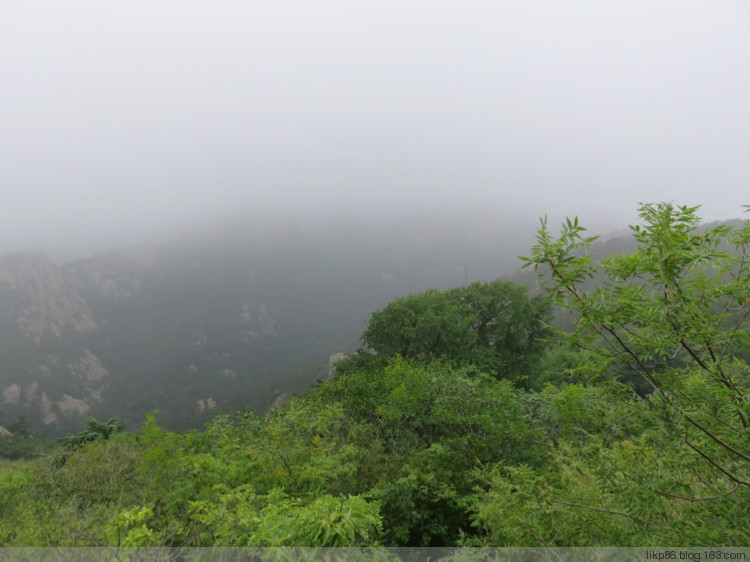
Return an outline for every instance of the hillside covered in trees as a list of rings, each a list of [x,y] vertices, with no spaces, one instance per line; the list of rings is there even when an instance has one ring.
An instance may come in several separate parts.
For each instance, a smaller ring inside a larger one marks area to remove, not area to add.
[[[159,413],[151,413],[139,430],[125,432],[117,420],[101,423],[89,419],[86,428],[33,459],[0,465],[0,544],[11,546],[573,546],[750,546],[750,342],[746,322],[750,309],[750,223],[699,228],[697,209],[657,203],[640,208],[641,223],[631,228],[636,250],[595,257],[588,251],[594,239],[573,219],[555,236],[543,222],[525,263],[540,276],[541,295],[507,280],[403,296],[373,314],[362,336],[362,349],[337,364],[335,376],[261,416],[248,410],[215,416],[202,431],[172,432],[159,425]],[[568,312],[568,322],[551,322],[561,309]]]
[[[329,356],[353,351],[370,314],[397,296],[433,288],[440,289],[510,273],[517,265],[517,257],[534,238],[530,228],[527,240],[510,225],[495,226],[487,217],[396,220],[379,224],[340,219],[308,223],[260,222],[247,217],[166,234],[135,247],[113,250],[58,265],[43,254],[19,253],[0,256],[0,427],[21,423],[34,434],[57,438],[77,430],[85,418],[117,418],[136,428],[151,409],[161,409],[160,424],[179,431],[203,427],[214,413],[228,413],[245,405],[259,413],[287,395],[307,390],[318,378],[328,376]]]

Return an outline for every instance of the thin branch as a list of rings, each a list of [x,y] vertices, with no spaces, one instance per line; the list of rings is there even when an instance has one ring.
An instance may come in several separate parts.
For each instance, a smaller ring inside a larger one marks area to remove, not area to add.
[[[729,389],[732,390],[744,400],[746,400],[744,396],[730,379],[729,381],[717,364],[718,374],[711,370],[689,346],[683,337],[681,341],[682,345],[699,365],[702,368],[716,378],[717,374],[720,382]],[[747,420],[742,412],[738,409],[737,413],[744,428],[748,428],[748,424]]]
[[[619,325],[619,327],[632,336],[636,338],[644,341],[652,345],[657,345],[659,343],[627,328],[625,323]]]
[[[739,266],[736,277],[732,275],[731,270],[729,272],[729,276],[735,279],[738,283],[742,277],[743,270],[745,266],[747,254],[747,248],[746,244],[742,244],[742,252],[740,257]],[[736,296],[737,285],[735,284],[733,288],[732,293],[722,314],[722,316],[726,314],[729,310],[732,302]],[[736,327],[737,329],[742,322],[741,319]],[[748,316],[746,312],[745,317]]]
[[[724,494],[719,495],[710,497],[698,497],[694,498],[677,495],[662,491],[655,488],[651,488],[656,492],[661,495],[690,502],[699,502],[710,501],[723,498],[735,492],[741,486],[738,483],[737,486]]]
[[[115,548],[109,546],[103,542],[77,528],[70,529],[73,534],[96,545],[96,547],[102,548],[111,553],[111,554],[116,560],[121,561],[121,559],[119,556],[119,540],[118,542],[118,546]]]
[[[686,444],[712,465],[724,474],[734,482],[740,485],[750,486],[750,482],[747,482],[739,479],[734,476],[726,470],[711,459],[705,454],[687,440],[687,431],[686,436],[681,440]]]
[[[727,428],[740,435],[744,435],[743,431],[736,428],[727,422],[719,418],[713,414],[705,410],[703,410],[706,414],[719,423]]]
[[[647,526],[656,525],[660,525],[628,514],[627,513],[601,508],[591,506],[552,499],[551,502],[578,508],[586,509],[607,514],[618,515],[638,522]]]
[[[745,312],[745,313],[738,321],[733,330],[734,332],[738,331],[740,327],[748,317],[750,314],[750,307],[748,307]],[[748,305],[744,304],[739,308],[737,309],[739,310]],[[723,352],[726,353],[726,350]]]
[[[684,410],[678,409],[692,425],[701,431],[722,447],[735,454],[745,460],[750,461],[750,456],[744,454],[722,440],[687,414]]]
[[[723,493],[719,490],[712,484],[706,481],[700,471],[690,467],[690,472],[705,486],[712,491],[713,491],[718,495],[723,495]]]
[[[697,353],[693,351],[691,347],[688,344],[683,337],[680,341],[683,347],[691,356],[701,368],[708,372],[711,372],[710,368],[706,364],[700,357]],[[675,332],[679,333],[678,327],[674,326]]]
[[[616,333],[614,329],[601,322],[595,322],[593,327],[610,347],[614,350],[620,349],[615,355],[623,353],[630,356],[633,361],[638,365],[638,369],[632,366],[631,361],[626,361],[626,364],[646,379],[656,392],[657,391],[669,404],[671,401],[658,384],[649,370],[635,352],[630,349]],[[549,262],[553,274],[562,282],[565,288],[582,307],[585,312],[590,312],[590,310],[577,291],[575,286],[570,286],[555,267],[553,263]],[[617,347],[605,333],[606,330],[617,341]]]
[[[720,379],[724,385],[739,395],[744,399],[744,395],[729,378],[725,375],[721,366],[727,349],[726,346],[721,357],[721,361],[718,361],[711,345],[710,341],[704,341],[703,345],[704,349],[708,351],[715,369],[715,373],[708,366],[686,343],[683,337],[681,340],[683,346],[693,358],[703,369],[712,374],[718,374]],[[675,287],[682,304],[688,308],[688,302],[677,279],[672,278]],[[668,312],[668,317],[676,334],[680,334],[680,330]],[[743,427],[747,428],[748,424],[747,420],[740,410],[738,414]],[[695,313],[691,311],[690,316],[693,321],[699,321]]]

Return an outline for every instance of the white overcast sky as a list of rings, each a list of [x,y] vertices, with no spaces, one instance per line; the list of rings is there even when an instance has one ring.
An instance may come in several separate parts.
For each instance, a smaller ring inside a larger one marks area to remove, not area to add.
[[[335,215],[377,219],[420,212],[441,216],[482,211],[503,220],[534,220],[541,215],[578,215],[597,224],[618,226],[635,220],[637,202],[666,200],[703,205],[702,216],[710,220],[742,216],[742,204],[750,204],[750,3],[746,0],[554,0],[431,0],[261,1],[121,0],[71,1],[0,0],[0,250],[118,243],[152,231],[230,214],[254,213],[267,217],[307,216],[324,220]]]

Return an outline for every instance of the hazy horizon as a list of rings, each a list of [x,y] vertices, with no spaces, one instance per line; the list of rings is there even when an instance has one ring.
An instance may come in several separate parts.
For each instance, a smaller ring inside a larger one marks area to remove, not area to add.
[[[6,78],[0,92],[0,252],[35,250],[72,257],[134,244],[158,234],[257,216],[265,222],[321,224],[338,219],[373,225],[416,216],[436,220],[494,220],[521,229],[534,229],[540,216],[548,215],[552,224],[575,214],[595,231],[617,230],[635,221],[638,202],[665,201],[702,206],[700,214],[706,221],[743,217],[742,205],[750,203],[750,6],[742,1],[695,2],[615,0],[597,4],[580,0],[513,2],[293,2],[77,1],[62,4],[43,0],[0,3],[0,73]]]

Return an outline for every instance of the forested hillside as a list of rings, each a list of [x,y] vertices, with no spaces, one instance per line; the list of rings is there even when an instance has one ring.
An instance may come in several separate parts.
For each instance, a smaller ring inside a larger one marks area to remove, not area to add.
[[[750,546],[750,340],[746,320],[750,312],[750,223],[699,228],[697,209],[658,203],[640,208],[641,223],[631,229],[636,249],[600,257],[588,252],[593,241],[576,219],[568,221],[556,235],[543,223],[525,262],[540,275],[540,295],[507,280],[444,290],[431,290],[399,298],[374,313],[362,336],[363,348],[337,364],[334,377],[260,416],[246,409],[214,417],[202,431],[174,432],[160,426],[160,413],[151,413],[138,431],[125,432],[116,418],[103,423],[94,420],[37,458],[0,466],[0,544],[14,546],[605,546]],[[555,306],[572,315],[567,331],[548,324]]]
[[[445,288],[511,273],[523,248],[523,236],[509,243],[512,224],[497,227],[477,216],[471,223],[458,217],[438,222],[427,218],[372,225],[342,219],[310,224],[267,224],[244,220],[166,235],[134,248],[107,252],[69,263],[56,264],[40,254],[16,254],[0,257],[0,424],[7,427],[22,420],[34,434],[57,437],[76,430],[87,417],[122,419],[129,428],[138,427],[149,410],[161,409],[161,422],[175,431],[201,427],[216,412],[230,412],[244,405],[260,412],[289,394],[307,390],[318,378],[327,377],[330,355],[354,350],[370,313],[398,296],[431,288]]]

